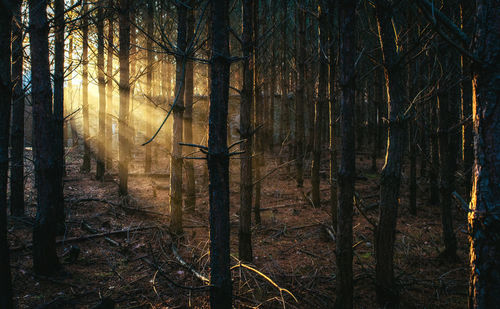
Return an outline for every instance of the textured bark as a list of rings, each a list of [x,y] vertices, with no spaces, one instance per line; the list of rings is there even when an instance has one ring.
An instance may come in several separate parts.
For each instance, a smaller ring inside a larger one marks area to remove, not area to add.
[[[291,152],[292,150],[290,146],[291,145],[290,140],[290,112],[288,104],[289,79],[288,64],[288,59],[287,55],[288,51],[287,26],[288,10],[288,1],[282,1],[283,20],[281,27],[281,43],[282,48],[281,53],[281,88],[280,119],[279,123],[280,127],[280,137],[279,141],[282,143],[282,147],[288,145],[288,151]],[[280,163],[283,163],[284,159],[283,154],[280,158]],[[287,167],[287,172],[289,169],[289,164]]]
[[[186,143],[193,143],[193,115],[194,75],[194,63],[189,60],[186,64],[185,97],[184,126],[184,139]],[[196,208],[196,188],[193,160],[186,160],[185,164],[186,178],[186,190],[185,209],[189,212],[194,212]],[[194,14],[194,10],[190,8],[187,18],[187,41],[190,48],[194,47],[194,42],[193,44],[195,25]]]
[[[382,170],[380,192],[380,206],[379,223],[375,233],[376,277],[376,285],[377,299],[381,307],[392,308],[399,307],[399,293],[395,282],[393,261],[394,247],[401,176],[402,161],[404,149],[405,135],[406,130],[404,125],[403,114],[405,102],[404,70],[401,64],[394,32],[392,19],[395,13],[393,3],[385,0],[376,0],[376,14],[381,48],[383,56],[389,115],[388,119],[389,123],[386,157],[385,165]]]
[[[90,148],[89,117],[88,92],[88,87],[89,83],[88,78],[88,34],[89,30],[88,15],[88,5],[86,0],[83,0],[83,4],[82,21],[81,19],[82,25],[82,99],[83,135],[84,149],[83,160],[81,168],[81,172],[88,173],[91,168]]]
[[[4,2],[0,2],[0,92],[2,95],[0,97],[0,292],[0,307],[8,309],[14,308],[10,266],[9,245],[7,235],[7,191],[8,173],[9,155],[8,151],[9,147],[9,134],[10,116],[12,93],[11,70],[11,47],[12,15],[11,8],[6,6]]]
[[[153,69],[153,49],[153,42],[149,37],[154,37],[153,28],[153,3],[150,1],[148,1],[145,19],[146,27],[146,32],[148,33],[148,37],[146,40],[147,66],[146,81],[146,95],[151,99],[153,95],[152,91]],[[152,143],[148,143],[145,147],[145,173],[151,173],[151,165],[152,161],[151,156],[151,151]],[[152,136],[153,132],[151,121],[147,121],[151,118],[150,108],[146,107],[146,119],[145,123],[146,127],[146,135],[148,138]]]
[[[339,69],[340,75],[339,84],[341,91],[340,97],[341,129],[341,159],[338,174],[338,214],[336,254],[337,266],[337,283],[335,308],[353,308],[353,284],[352,261],[353,256],[352,241],[352,225],[355,173],[355,77],[354,66],[356,55],[355,25],[356,21],[356,3],[348,0],[339,1],[339,48]]]
[[[430,197],[429,202],[433,205],[437,205],[439,202],[439,187],[438,183],[439,179],[439,151],[438,146],[437,125],[437,107],[431,105],[430,108],[430,129],[431,138],[430,136],[431,148],[431,168],[429,172],[429,185]]]
[[[337,206],[338,202],[337,197],[337,173],[338,169],[337,164],[337,150],[336,146],[337,142],[337,131],[336,120],[338,112],[336,106],[337,104],[335,94],[336,81],[335,83],[336,70],[335,69],[337,64],[335,62],[337,49],[338,49],[336,36],[334,31],[337,18],[337,5],[336,1],[328,1],[329,9],[330,30],[329,34],[330,36],[329,43],[330,45],[329,52],[330,61],[329,68],[329,146],[330,157],[329,164],[330,200],[330,205],[332,220],[332,225],[335,229],[337,226],[337,215],[338,211]]]
[[[56,251],[56,245],[55,241],[56,235],[57,211],[58,198],[62,187],[62,175],[56,160],[59,149],[55,147],[58,137],[55,133],[56,127],[56,120],[52,112],[52,91],[50,78],[49,55],[48,41],[49,25],[46,12],[47,0],[29,0],[31,58],[32,78],[32,94],[34,141],[34,154],[37,194],[37,213],[33,231],[33,268],[36,273],[42,275],[53,275],[60,267]]]
[[[229,185],[229,158],[227,146],[227,123],[230,69],[229,48],[229,25],[228,0],[212,0],[212,38],[211,81],[208,148],[209,148],[208,165],[210,182],[209,186],[210,218],[210,256],[211,276],[210,301],[211,308],[218,309],[230,309],[232,305],[232,286],[230,268],[230,260]]]
[[[298,78],[296,88],[295,124],[295,141],[296,163],[296,180],[298,188],[303,186],[304,145],[304,108],[306,97],[305,98],[306,66],[305,62],[306,58],[306,43],[305,39],[306,25],[306,13],[303,8],[297,7],[298,40],[296,63],[298,70]],[[297,3],[298,7],[305,5],[303,0]]]
[[[324,107],[327,103],[328,79],[328,61],[327,57],[328,51],[328,25],[327,21],[328,15],[328,10],[326,1],[320,2],[319,23],[319,34],[320,43],[318,52],[318,56],[320,60],[319,69],[318,98],[315,105],[314,134],[312,173],[311,179],[312,189],[312,200],[314,207],[320,207],[320,174],[323,122],[324,117],[322,115]]]
[[[125,197],[128,193],[128,168],[130,157],[130,143],[131,131],[129,127],[129,112],[130,90],[130,74],[129,59],[130,39],[129,0],[120,0],[119,19],[119,54],[120,76],[119,92],[120,96],[119,123],[119,194]]]
[[[255,94],[254,99],[255,121],[255,127],[264,125],[263,120],[263,104],[261,79],[262,67],[259,62],[259,49],[255,48],[253,60],[254,66],[254,80]],[[262,129],[255,131],[254,134],[254,143],[255,147],[254,167],[255,179],[261,179],[261,168],[263,164],[263,158]],[[257,226],[261,224],[260,210],[261,198],[261,182],[257,182],[254,187],[255,192],[254,207],[254,221]],[[254,6],[253,11],[253,22],[254,38],[259,37],[259,24],[260,19],[259,14],[259,0],[254,0],[253,3]]]
[[[99,106],[98,118],[98,143],[96,171],[96,179],[100,180],[104,180],[105,164],[106,156],[105,152],[106,132],[106,81],[104,71],[104,18],[105,20],[104,11],[104,1],[102,0],[98,3],[97,14],[97,68],[96,68],[98,80]]]
[[[11,175],[10,182],[10,208],[12,216],[23,216],[25,211],[24,196],[24,125],[25,99],[22,79],[23,73],[23,47],[22,45],[23,35],[21,15],[21,0],[15,1],[14,16],[12,27],[12,79],[13,83],[12,104],[11,148],[11,164],[10,171]]]
[[[176,59],[176,77],[175,92],[177,100],[173,112],[174,119],[173,124],[172,157],[171,155],[170,201],[171,221],[170,226],[171,232],[176,235],[182,234],[182,204],[183,200],[182,195],[182,185],[183,181],[182,177],[183,163],[181,146],[179,144],[183,139],[183,123],[184,101],[186,58],[177,54]],[[183,4],[178,4],[177,9],[177,49],[184,52],[186,48],[187,16],[187,9]]]
[[[239,246],[239,259],[249,262],[253,261],[251,235],[251,216],[253,187],[252,166],[252,122],[253,88],[254,84],[253,75],[254,66],[253,51],[254,47],[253,40],[253,12],[254,0],[244,0],[242,11],[242,25],[243,55],[244,59],[243,66],[243,85],[241,94],[240,113],[240,138],[245,140],[240,149],[245,152],[240,162],[240,205]]]
[[[113,103],[113,68],[114,46],[114,29],[113,25],[114,21],[114,0],[108,0],[108,7],[110,8],[108,11],[108,33],[107,38],[108,42],[107,49],[106,76],[107,74],[106,85],[106,103],[107,107],[106,120],[107,123],[105,136],[106,140],[106,170],[112,169],[113,165],[113,133],[112,131],[113,117],[111,116]]]
[[[474,132],[474,163],[472,195],[468,217],[470,241],[470,265],[469,308],[496,308],[500,302],[500,246],[500,111],[499,98],[500,80],[500,18],[500,6],[498,1],[486,0],[477,0],[476,5],[476,18],[477,22],[473,52],[482,63],[475,63],[473,69],[473,110]]]

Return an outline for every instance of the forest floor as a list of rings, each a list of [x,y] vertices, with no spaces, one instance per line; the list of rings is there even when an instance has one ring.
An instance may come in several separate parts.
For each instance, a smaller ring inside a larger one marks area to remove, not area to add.
[[[33,275],[30,245],[32,224],[36,210],[32,181],[28,181],[27,197],[27,218],[12,218],[8,223],[15,298],[19,308],[90,308],[109,297],[121,308],[209,308],[205,278],[209,277],[208,188],[200,161],[195,160],[197,187],[197,209],[195,214],[184,214],[185,237],[179,242],[173,241],[168,232],[168,217],[169,183],[167,161],[163,158],[153,164],[156,168],[151,175],[144,175],[141,155],[137,155],[131,165],[129,184],[130,200],[121,200],[118,195],[117,176],[110,175],[105,182],[96,181],[93,174],[80,174],[81,154],[75,151],[68,154],[65,193],[67,212],[66,236],[58,238],[58,250],[64,270],[60,276],[46,278]],[[253,229],[254,270],[238,266],[237,254],[238,250],[239,160],[233,160],[231,166],[231,243],[234,303],[236,308],[331,308],[335,298],[335,236],[331,231],[327,160],[322,167],[322,206],[314,209],[309,202],[310,180],[306,175],[304,187],[299,188],[284,166],[262,181],[261,224]],[[401,308],[465,308],[467,301],[468,273],[468,249],[466,217],[464,212],[454,208],[454,225],[457,237],[459,261],[454,262],[442,261],[439,256],[442,246],[440,208],[427,202],[429,184],[423,178],[419,179],[418,216],[410,215],[406,206],[408,202],[407,175],[404,173],[395,250],[396,274],[401,292]],[[354,244],[354,308],[376,308],[374,281],[373,225],[355,208],[353,230]],[[357,174],[356,191],[362,199],[364,212],[374,223],[378,217],[378,191],[379,173],[370,172],[370,160],[361,154],[357,158]],[[279,159],[266,153],[264,175],[279,166]],[[384,162],[381,158],[378,163],[379,170]]]

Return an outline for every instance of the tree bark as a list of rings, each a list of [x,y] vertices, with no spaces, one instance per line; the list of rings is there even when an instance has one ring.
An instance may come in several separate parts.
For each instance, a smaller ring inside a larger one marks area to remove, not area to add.
[[[88,93],[88,84],[89,86],[88,77],[88,35],[89,29],[88,8],[88,4],[86,0],[83,0],[83,4],[82,19],[81,21],[82,25],[82,103],[83,131],[84,149],[83,160],[81,168],[81,172],[86,173],[90,172],[91,167],[90,150],[89,116]]]
[[[474,132],[474,161],[472,196],[468,217],[470,241],[470,265],[469,308],[496,308],[500,302],[500,240],[500,137],[500,116],[499,99],[500,79],[500,29],[499,24],[500,8],[498,1],[484,0],[477,0],[476,5],[476,18],[477,22],[473,52],[481,62],[476,62],[473,67],[473,110]]]
[[[229,46],[229,23],[228,0],[212,0],[212,42],[210,112],[209,118],[208,163],[210,183],[209,187],[210,217],[210,254],[211,276],[210,303],[212,309],[230,309],[232,305],[232,286],[230,268],[230,260],[229,185],[229,156],[227,146],[227,123],[230,69]]]
[[[119,192],[120,196],[126,196],[128,193],[128,168],[130,157],[130,137],[131,131],[129,127],[129,112],[130,90],[130,74],[129,59],[130,39],[131,35],[130,31],[129,0],[120,0],[119,19],[119,54],[120,76],[119,92],[120,96],[119,123]]]
[[[254,70],[254,66],[253,21],[253,12],[254,0],[243,0],[242,19],[243,32],[242,37],[243,43],[243,55],[244,59],[243,66],[243,85],[241,94],[240,115],[240,138],[245,141],[241,146],[241,150],[245,152],[240,162],[240,214],[239,237],[239,258],[244,261],[249,262],[253,261],[251,235],[251,216],[253,187],[252,166],[252,113],[254,82],[253,78]]]
[[[107,64],[106,73],[107,77],[106,82],[106,103],[107,107],[106,120],[107,123],[105,137],[106,135],[106,143],[107,147],[105,148],[106,156],[106,169],[109,171],[113,166],[113,117],[110,115],[113,111],[113,68],[114,46],[114,29],[113,25],[114,21],[114,0],[108,0],[108,5],[109,9],[108,14],[108,33],[107,38],[108,42],[107,51]]]
[[[153,49],[153,41],[149,38],[154,36],[153,29],[153,16],[154,10],[152,1],[147,1],[147,10],[145,18],[146,28],[146,32],[148,33],[148,37],[146,40],[147,66],[146,81],[146,90],[147,96],[151,99],[153,96],[152,88],[153,72]],[[151,173],[151,165],[152,161],[151,156],[151,151],[152,143],[148,143],[145,147],[145,173]],[[146,116],[147,118],[145,122],[146,128],[146,135],[148,138],[152,136],[153,133],[151,121],[148,120],[151,119],[151,114],[149,106],[146,106]]]
[[[353,256],[352,241],[352,226],[355,173],[355,74],[354,67],[356,55],[356,39],[355,35],[356,23],[356,1],[343,0],[339,3],[339,46],[339,65],[340,75],[339,84],[341,91],[340,99],[341,127],[341,159],[338,174],[338,215],[336,255],[337,263],[337,283],[335,309],[346,308],[353,308],[353,284],[352,261]]]
[[[263,121],[263,110],[262,112],[263,105],[262,88],[261,79],[262,67],[259,62],[262,59],[258,59],[260,54],[256,44],[255,44],[253,61],[254,65],[254,103],[255,127],[262,126],[264,125]],[[255,131],[253,136],[255,148],[254,169],[255,179],[261,179],[261,168],[263,164],[263,152],[262,129]],[[254,187],[255,192],[254,207],[254,221],[257,226],[261,224],[260,210],[261,198],[261,182],[257,182]],[[259,37],[259,29],[260,21],[259,12],[260,0],[254,0],[253,3],[254,6],[253,11],[253,22],[254,40]]]
[[[14,18],[12,26],[12,79],[13,83],[12,104],[11,148],[11,169],[10,188],[11,192],[10,197],[10,205],[11,215],[16,216],[24,216],[25,209],[24,198],[24,123],[25,101],[23,82],[23,64],[24,60],[23,55],[23,27],[21,13],[22,0],[15,1],[13,14]]]
[[[330,193],[330,204],[333,228],[336,229],[337,225],[337,213],[338,211],[337,206],[338,202],[337,197],[337,173],[338,169],[337,164],[337,153],[336,142],[337,144],[336,121],[337,113],[335,91],[336,84],[335,81],[336,71],[335,69],[336,51],[338,47],[335,43],[337,43],[336,36],[334,30],[336,25],[337,15],[337,5],[336,1],[329,1],[329,7],[330,33],[329,31],[330,38],[329,42],[330,46],[329,51],[329,97],[329,145],[330,159],[329,164],[330,172],[329,170]]]
[[[98,136],[98,148],[96,170],[96,179],[100,180],[104,180],[106,153],[105,149],[106,135],[105,137],[106,129],[106,83],[104,71],[104,18],[105,20],[104,11],[104,1],[102,0],[98,3],[97,12],[97,72],[98,82],[99,104]]]
[[[177,101],[174,106],[173,113],[174,118],[173,127],[172,154],[171,158],[170,199],[171,221],[170,228],[172,233],[176,235],[181,235],[183,231],[182,224],[182,204],[183,200],[182,195],[182,173],[183,167],[182,150],[179,144],[183,139],[183,125],[184,99],[186,64],[187,58],[181,55],[176,55],[176,77],[175,92]],[[177,49],[181,52],[186,52],[187,13],[187,7],[179,3],[177,7]]]
[[[56,251],[56,231],[58,199],[62,185],[62,175],[58,163],[53,159],[58,157],[59,148],[54,147],[59,137],[56,133],[56,120],[52,110],[52,91],[50,77],[49,54],[48,42],[49,24],[47,18],[47,0],[29,0],[31,58],[32,78],[32,96],[34,140],[34,154],[37,194],[37,214],[33,230],[33,266],[36,273],[42,275],[53,275],[60,267]]]
[[[0,92],[2,95],[0,97],[0,292],[0,307],[8,309],[14,308],[10,265],[9,244],[7,236],[7,191],[8,173],[9,155],[8,151],[9,147],[9,133],[11,102],[12,97],[11,64],[11,37],[13,13],[10,7],[1,1],[0,6]],[[16,2],[16,13],[20,11],[17,8],[21,1]]]
[[[304,149],[304,108],[306,97],[305,98],[306,67],[305,63],[306,55],[306,43],[305,39],[306,25],[306,15],[305,10],[302,6],[304,5],[304,1],[299,1],[297,4],[298,34],[297,55],[296,59],[298,71],[298,79],[296,89],[295,123],[295,140],[296,162],[296,181],[298,187],[303,187],[303,181]]]

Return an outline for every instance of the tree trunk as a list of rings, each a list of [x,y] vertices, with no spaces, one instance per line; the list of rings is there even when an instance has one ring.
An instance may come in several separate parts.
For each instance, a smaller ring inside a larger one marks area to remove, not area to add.
[[[251,235],[251,216],[253,187],[252,166],[252,114],[254,78],[254,64],[253,53],[254,49],[253,38],[253,12],[254,0],[243,0],[242,19],[243,31],[242,37],[243,43],[243,55],[244,59],[243,66],[243,85],[241,94],[240,113],[240,138],[245,140],[240,149],[245,152],[240,162],[240,211],[239,240],[239,258],[244,261],[249,262],[253,261]]]
[[[306,15],[304,5],[304,0],[297,2],[298,35],[297,54],[296,60],[298,71],[298,79],[296,87],[295,125],[295,140],[296,162],[296,180],[298,188],[303,186],[304,145],[304,110],[305,100],[306,64],[305,66],[306,50],[305,32],[306,30]]]
[[[11,215],[20,217],[24,215],[25,210],[24,197],[24,125],[25,100],[23,85],[23,35],[23,27],[21,13],[22,0],[15,1],[14,15],[14,19],[12,27],[12,80],[14,83],[12,97],[12,115],[11,138],[11,169],[10,188],[11,192],[10,197],[10,204]]]
[[[148,37],[146,40],[147,66],[146,81],[146,94],[149,100],[153,99],[152,85],[153,75],[153,49],[153,42],[149,37],[154,37],[153,26],[153,15],[154,11],[153,4],[150,0],[147,4],[147,10],[145,18],[146,28],[146,32],[148,33]],[[145,145],[145,173],[151,173],[151,165],[152,161],[151,156],[151,149],[153,142]],[[149,139],[152,136],[153,132],[151,121],[148,120],[152,117],[150,110],[151,104],[146,105],[146,116],[147,118],[145,122],[146,128],[146,135]]]
[[[194,65],[193,61],[187,61],[186,66],[185,95],[184,128],[184,139],[186,143],[193,143],[193,115],[194,75]],[[186,179],[186,194],[185,207],[186,211],[193,213],[196,208],[196,189],[194,169],[193,161],[188,159],[185,163]],[[190,9],[187,18],[187,40],[190,51],[194,46],[194,31],[195,24],[194,9]]]
[[[288,1],[282,1],[283,20],[281,27],[282,46],[281,59],[281,94],[280,119],[279,123],[280,127],[280,138],[279,140],[282,145],[283,149],[288,149],[289,153],[291,151],[290,144],[290,121],[288,101],[288,96],[289,86],[288,59],[287,55],[288,51],[287,26],[288,10]],[[280,163],[283,163],[285,156],[281,154],[280,159]],[[289,171],[289,165],[287,165],[287,171]]]
[[[339,2],[339,51],[339,63],[340,77],[339,81],[341,90],[340,100],[341,126],[341,159],[338,174],[338,215],[336,255],[337,263],[337,283],[335,309],[345,308],[353,308],[353,284],[352,261],[353,254],[352,243],[352,225],[355,176],[355,75],[354,68],[356,48],[355,30],[356,18],[356,2],[344,0]]]
[[[392,22],[394,7],[391,2],[384,0],[376,0],[376,15],[383,58],[388,104],[388,132],[386,162],[382,170],[380,192],[380,206],[379,223],[375,233],[376,275],[376,284],[377,300],[382,307],[391,308],[399,307],[399,295],[394,277],[393,258],[399,196],[402,163],[406,130],[402,116],[405,104],[404,69],[401,64]]]
[[[259,50],[255,44],[253,61],[254,65],[254,87],[255,95],[254,97],[255,123],[256,128],[264,125],[262,108],[263,108],[262,88],[261,79],[262,67],[258,62],[262,59],[259,59]],[[254,135],[255,152],[254,167],[255,179],[261,179],[261,167],[263,164],[263,156],[262,133],[263,129],[262,128],[255,130]],[[261,198],[261,182],[257,182],[254,187],[255,192],[254,209],[254,221],[257,226],[261,224],[260,210]],[[253,0],[254,7],[253,10],[253,20],[254,40],[259,37],[259,26],[260,22],[259,11],[259,4],[260,0]]]
[[[500,240],[500,166],[499,162],[500,150],[500,110],[499,106],[500,70],[500,30],[498,24],[500,13],[500,7],[498,1],[478,0],[476,4],[476,18],[477,24],[474,43],[474,53],[481,62],[475,62],[473,69],[473,110],[474,132],[474,152],[475,159],[473,177],[472,197],[468,217],[470,241],[470,265],[469,308],[496,308],[500,302]]]
[[[113,118],[111,115],[113,111],[113,68],[114,46],[114,30],[113,26],[114,12],[114,0],[108,0],[109,11],[108,12],[108,34],[107,41],[108,39],[107,61],[106,76],[107,74],[106,85],[106,102],[107,108],[106,121],[107,123],[105,137],[106,135],[106,169],[109,171],[113,166]]]
[[[11,8],[2,1],[0,4],[0,92],[2,95],[0,97],[0,292],[0,308],[14,309],[9,250],[9,244],[7,236],[7,193],[8,173],[9,155],[8,151],[9,147],[9,136],[10,114],[12,94],[11,69],[11,41],[12,21],[13,17]],[[18,21],[17,17],[20,10],[21,1],[17,1],[16,6],[16,22]],[[15,35],[20,34],[16,30]]]
[[[337,211],[338,213],[337,204],[337,173],[338,169],[337,164],[337,152],[336,144],[337,140],[336,115],[337,117],[335,90],[336,85],[335,80],[336,73],[335,69],[336,65],[335,61],[336,57],[336,51],[338,47],[335,43],[337,43],[336,36],[334,31],[337,19],[337,5],[336,1],[329,1],[329,11],[328,11],[331,29],[329,33],[330,36],[329,45],[330,43],[329,54],[330,59],[329,70],[329,145],[330,159],[329,164],[330,172],[329,170],[330,193],[330,204],[333,228],[336,229],[337,225]]]
[[[88,78],[88,34],[89,30],[88,9],[88,5],[86,0],[83,0],[82,25],[82,97],[83,137],[84,147],[83,162],[81,168],[81,172],[86,173],[90,172],[91,167],[90,150],[89,116],[88,93],[88,87],[89,83]]]
[[[173,112],[174,119],[173,126],[172,154],[171,158],[170,199],[171,221],[170,228],[172,233],[176,235],[182,234],[182,204],[183,200],[182,195],[182,171],[183,167],[182,150],[179,144],[183,139],[183,123],[184,99],[186,64],[187,59],[184,56],[176,55],[176,81],[175,90],[176,100]],[[187,12],[186,5],[177,4],[177,49],[182,52],[186,51]]]
[[[126,196],[128,193],[128,168],[130,157],[130,137],[131,131],[129,127],[129,112],[130,90],[129,58],[130,40],[131,35],[130,32],[129,0],[120,0],[119,19],[119,55],[120,77],[119,91],[120,97],[119,122],[119,192],[120,196]]]
[[[59,149],[53,145],[58,145],[56,140],[60,137],[56,134],[56,120],[52,112],[52,93],[50,77],[48,38],[49,26],[47,18],[47,0],[33,0],[29,2],[31,58],[32,78],[32,95],[34,142],[34,156],[37,193],[37,214],[33,230],[33,263],[34,271],[40,275],[53,275],[60,267],[56,251],[56,245],[55,241],[56,235],[57,209],[59,193],[62,188],[62,175],[58,163],[53,159],[58,157]]]
[[[104,18],[105,20],[104,11],[104,1],[102,0],[98,3],[97,14],[97,72],[98,82],[99,104],[98,138],[98,148],[96,170],[96,179],[100,180],[104,180],[105,164],[106,156],[105,149],[106,135],[105,137],[106,129],[106,83],[104,71]]]
[[[230,268],[230,256],[229,189],[229,158],[227,146],[227,123],[230,69],[229,46],[229,25],[228,0],[212,0],[212,42],[210,112],[209,118],[208,163],[210,183],[209,187],[210,205],[210,256],[211,276],[210,303],[212,309],[230,309],[232,305],[232,286]]]

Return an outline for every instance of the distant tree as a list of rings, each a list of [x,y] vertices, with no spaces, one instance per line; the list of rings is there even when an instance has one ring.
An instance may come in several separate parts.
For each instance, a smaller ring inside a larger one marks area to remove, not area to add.
[[[355,121],[354,117],[355,93],[355,74],[354,67],[356,56],[356,38],[355,34],[356,26],[356,1],[343,0],[338,2],[339,34],[339,86],[341,91],[340,96],[340,116],[341,156],[338,174],[338,201],[336,259],[337,263],[337,283],[335,309],[346,308],[353,308],[353,284],[352,261],[353,256],[352,243],[352,224],[355,174]]]
[[[82,164],[81,169],[82,172],[87,173],[91,170],[90,146],[89,117],[88,90],[89,81],[88,78],[88,50],[89,46],[88,41],[89,28],[88,5],[87,0],[82,0],[82,17],[81,21],[82,33],[82,106],[83,128],[84,151]]]
[[[114,88],[113,75],[114,39],[114,19],[115,15],[114,0],[108,0],[108,10],[107,12],[108,16],[107,21],[108,19],[107,50],[107,54],[106,73],[107,77],[106,82],[106,103],[107,107],[106,122],[107,122],[105,135],[106,143],[105,151],[106,161],[106,168],[108,171],[112,168],[113,162],[113,133],[112,129],[113,119],[111,115],[113,103],[113,90]]]
[[[7,236],[7,189],[8,175],[9,153],[9,136],[10,114],[12,94],[11,67],[11,37],[13,13],[13,7],[5,2],[0,2],[0,101],[0,292],[0,307],[8,309],[14,308],[10,266],[9,247]]]
[[[97,66],[96,68],[98,80],[99,106],[98,121],[98,143],[96,171],[96,179],[100,180],[104,179],[106,152],[105,148],[106,136],[105,137],[106,129],[106,83],[104,67],[104,54],[105,50],[104,41],[104,23],[105,19],[104,10],[105,1],[103,0],[97,3]]]
[[[146,56],[147,60],[146,85],[146,96],[152,101],[152,95],[153,69],[153,56],[152,43],[153,43],[151,39],[154,35],[153,22],[153,17],[154,9],[152,1],[148,1],[146,11],[145,17],[146,31],[148,35],[148,38],[146,38]],[[148,143],[145,147],[145,173],[151,173],[151,165],[152,161],[151,156],[151,143]],[[146,109],[146,136],[152,136],[152,126],[151,121],[147,120],[151,118],[151,114],[149,109]]]
[[[297,80],[295,102],[295,132],[296,178],[297,186],[302,188],[303,184],[304,146],[305,133],[304,132],[304,115],[305,111],[304,109],[306,97],[305,91],[306,85],[306,63],[305,65],[306,57],[306,15],[305,0],[297,1],[296,15],[297,21],[298,41],[296,49],[296,63],[298,79]]]
[[[33,230],[33,264],[35,272],[42,275],[51,275],[58,271],[60,267],[56,251],[56,239],[57,208],[59,193],[62,188],[61,171],[56,160],[59,149],[53,145],[57,145],[56,122],[55,116],[52,111],[52,90],[50,76],[48,39],[49,25],[47,18],[47,0],[29,0],[30,28],[31,71],[34,139],[34,158],[37,193],[37,214]]]
[[[229,156],[227,142],[227,123],[229,92],[230,67],[231,63],[229,52],[229,0],[213,0],[211,10],[211,30],[212,38],[211,79],[208,152],[208,165],[210,182],[209,187],[210,217],[210,259],[211,273],[210,306],[214,309],[232,309],[232,287],[230,267],[230,233],[229,210],[230,201],[229,196]]]

